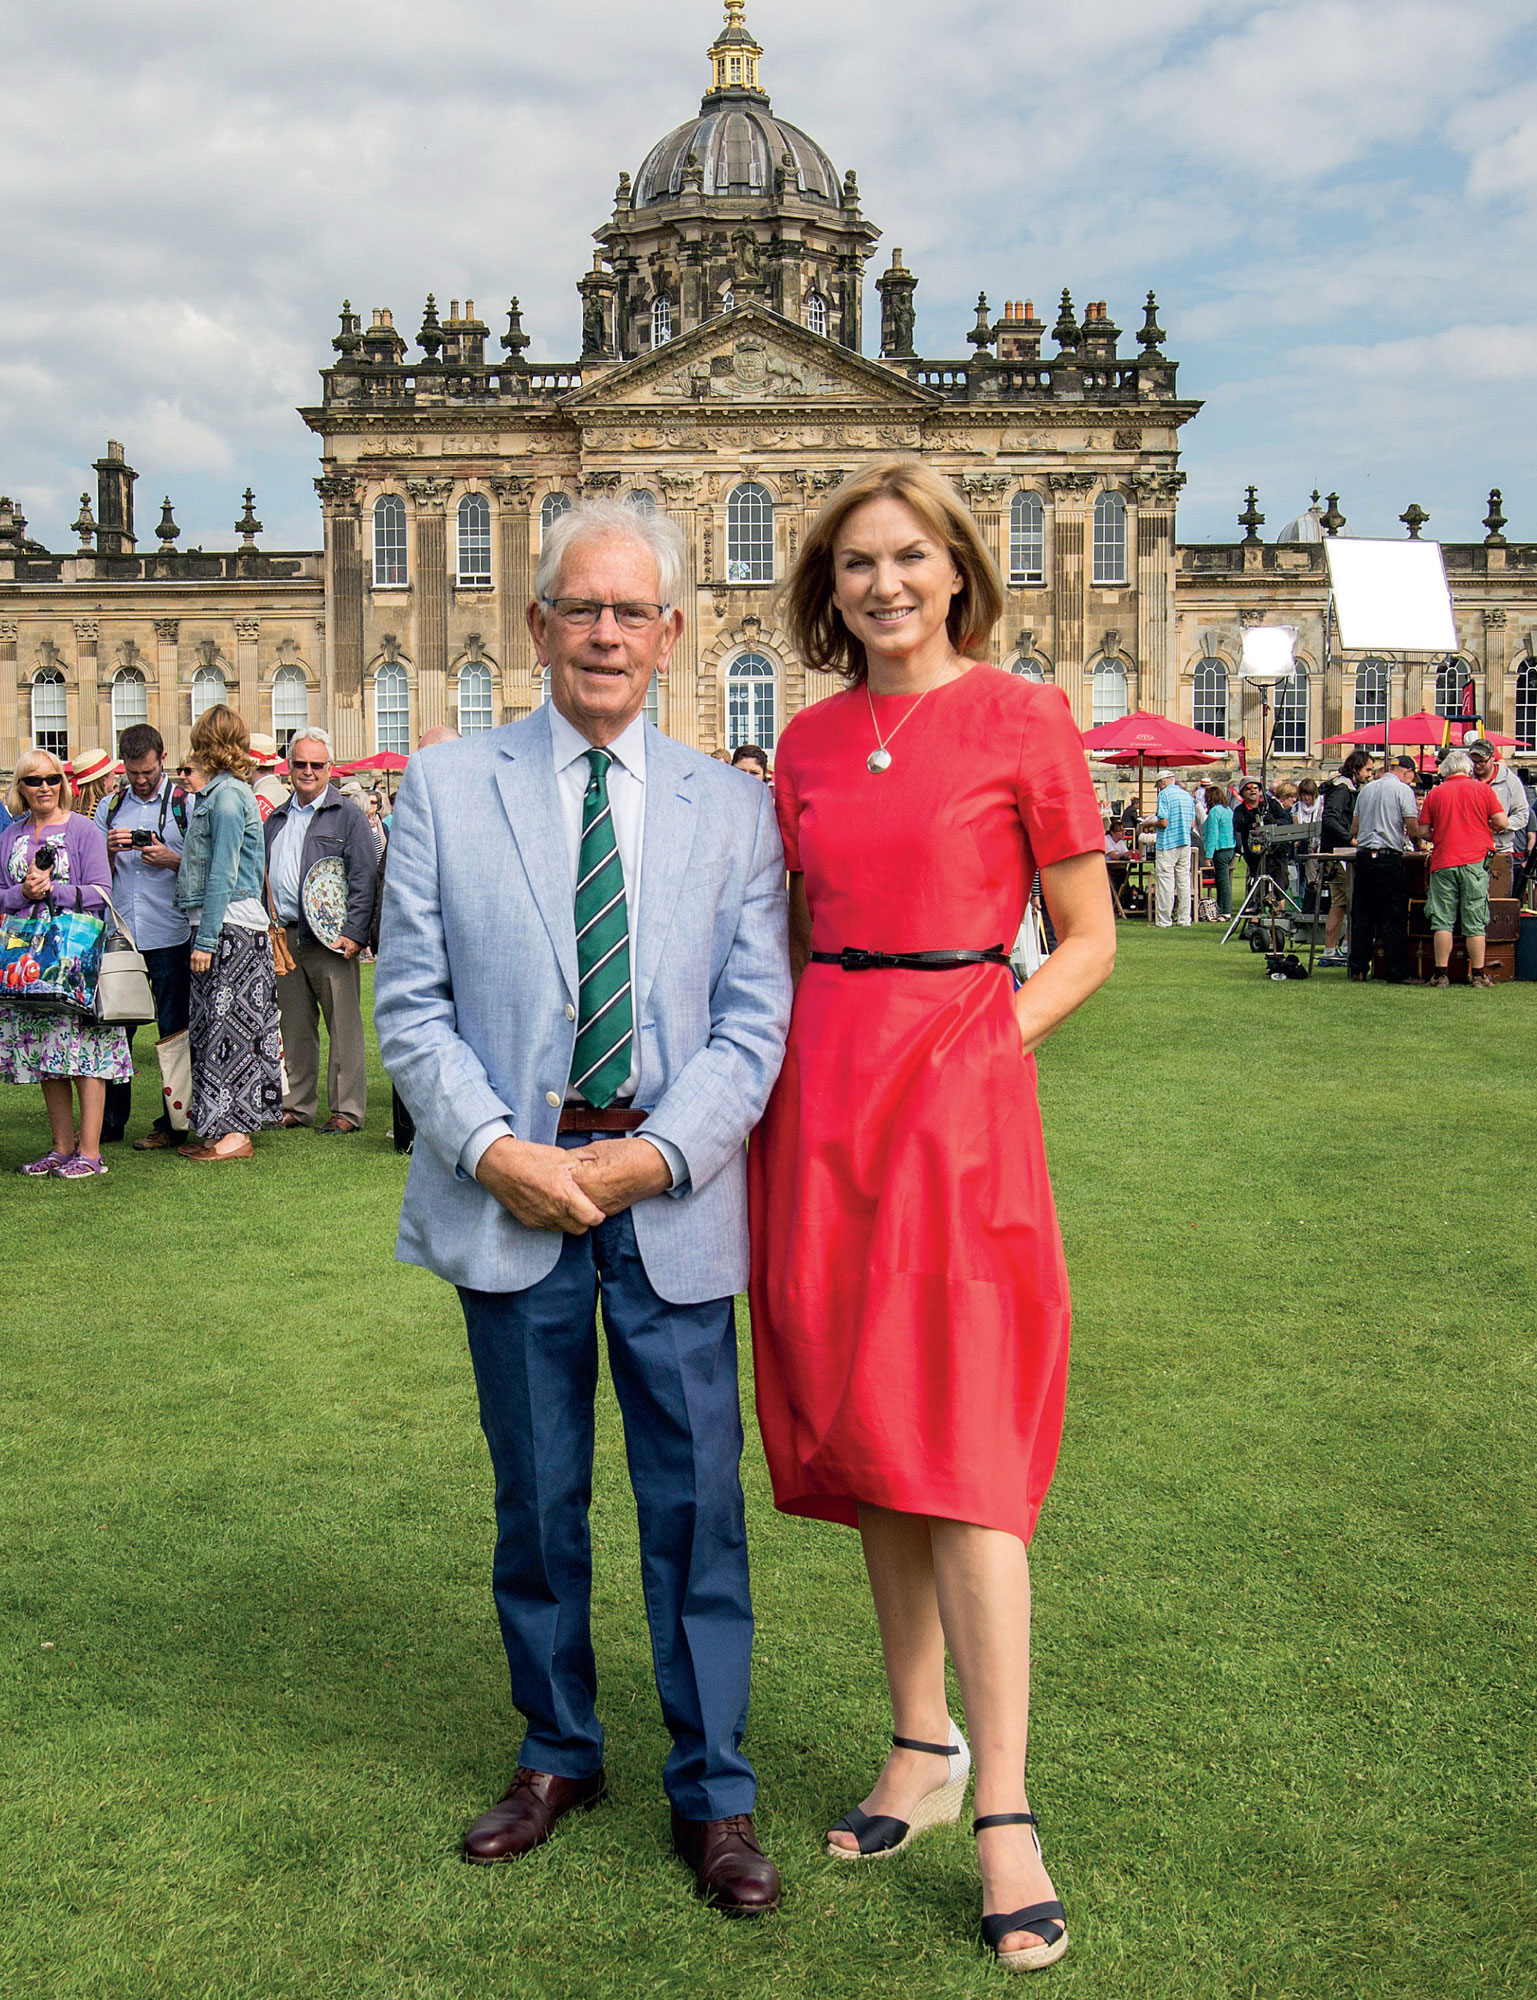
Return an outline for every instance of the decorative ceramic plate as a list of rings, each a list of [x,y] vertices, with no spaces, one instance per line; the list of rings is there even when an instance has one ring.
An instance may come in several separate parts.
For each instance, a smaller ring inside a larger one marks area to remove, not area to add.
[[[300,901],[303,918],[318,940],[333,951],[338,949],[347,914],[348,894],[345,864],[341,856],[329,856],[315,862],[303,881]]]

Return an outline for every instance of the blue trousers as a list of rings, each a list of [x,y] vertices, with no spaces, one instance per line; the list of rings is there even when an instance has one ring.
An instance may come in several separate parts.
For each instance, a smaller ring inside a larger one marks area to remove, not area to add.
[[[528,1290],[501,1295],[460,1290],[495,1485],[497,1532],[492,1586],[510,1670],[513,1702],[528,1723],[519,1762],[573,1780],[595,1772],[604,1758],[590,1622],[591,1552],[588,1518],[592,1482],[599,1299],[638,1516],[643,1587],[658,1694],[674,1745],[663,1770],[663,1787],[680,1816],[701,1821],[752,1811],[756,1777],[741,1749],[748,1705],[752,1624],[740,1459],[742,1445],[733,1300],[681,1307],[660,1299],[645,1274],[629,1213],[620,1213],[586,1235],[566,1237],[556,1269]]]

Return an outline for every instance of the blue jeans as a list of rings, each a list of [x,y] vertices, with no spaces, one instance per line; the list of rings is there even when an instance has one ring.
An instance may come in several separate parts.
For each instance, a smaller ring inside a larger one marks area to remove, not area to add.
[[[190,964],[191,940],[177,946],[144,950],[143,955],[156,1008],[156,1028],[161,1039],[188,1028],[190,1012]],[[104,1137],[122,1138],[131,1112],[132,1084],[111,1082],[107,1085],[103,1125]],[[162,1107],[151,1128],[169,1132],[173,1129],[169,1116]],[[130,1025],[126,1030],[131,1055],[136,1028]]]
[[[460,1289],[484,1428],[495,1473],[497,1533],[492,1586],[510,1671],[513,1702],[528,1723],[519,1762],[573,1780],[596,1772],[604,1759],[590,1623],[591,1549],[588,1520],[594,1451],[594,1397],[598,1368],[596,1308],[601,1298],[610,1367],[624,1423],[628,1465],[639,1521],[642,1581],[658,1692],[673,1747],[663,1769],[663,1787],[680,1816],[703,1821],[753,1810],[756,1776],[740,1748],[747,1714],[753,1624],[739,1461],[742,1444],[733,1300],[681,1307],[660,1299],[645,1274],[629,1213],[620,1213],[586,1235],[566,1237],[555,1270],[529,1290],[501,1295]]]

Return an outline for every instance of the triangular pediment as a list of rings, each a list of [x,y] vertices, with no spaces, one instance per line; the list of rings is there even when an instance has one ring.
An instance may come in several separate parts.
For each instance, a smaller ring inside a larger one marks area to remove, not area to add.
[[[911,410],[926,409],[941,399],[895,373],[756,305],[739,305],[650,353],[601,372],[561,400],[572,411],[640,407],[663,409],[698,406],[793,404],[798,407],[870,405]]]

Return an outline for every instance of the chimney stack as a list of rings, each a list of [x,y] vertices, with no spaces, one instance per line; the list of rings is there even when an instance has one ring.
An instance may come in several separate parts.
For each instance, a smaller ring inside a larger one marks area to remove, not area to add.
[[[133,490],[137,475],[126,463],[123,444],[109,439],[105,457],[93,464],[98,480],[98,499],[96,512],[97,552],[103,556],[126,556],[135,553]]]

